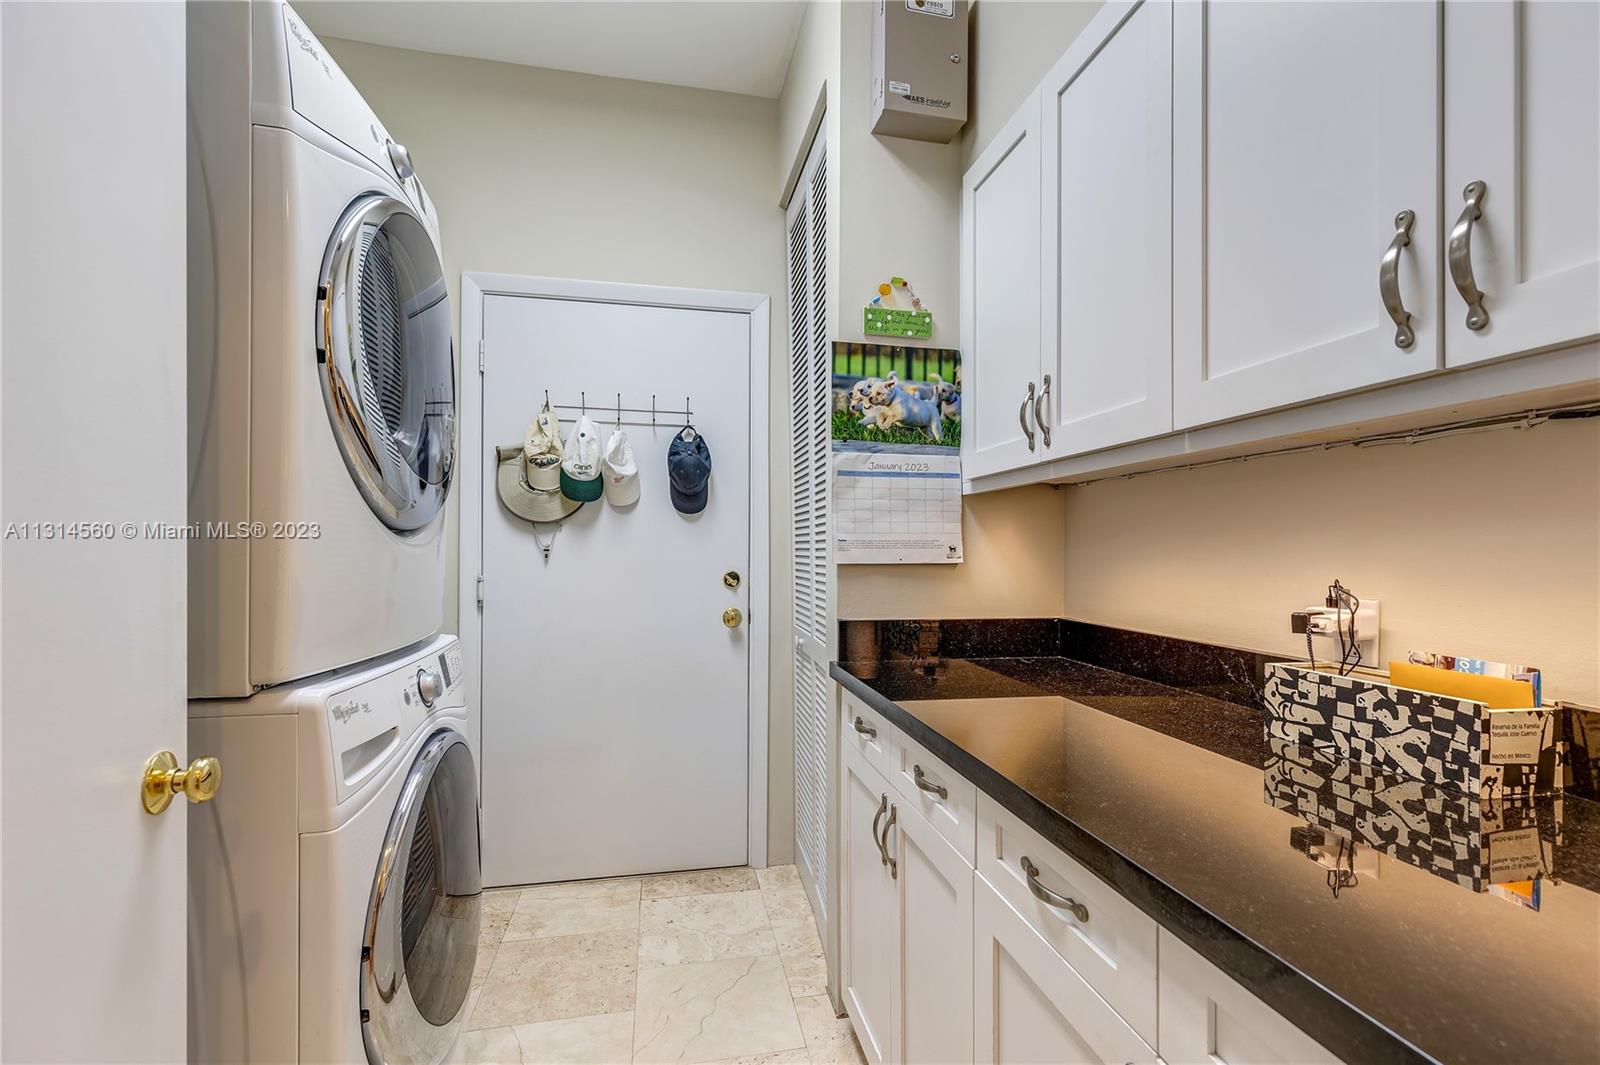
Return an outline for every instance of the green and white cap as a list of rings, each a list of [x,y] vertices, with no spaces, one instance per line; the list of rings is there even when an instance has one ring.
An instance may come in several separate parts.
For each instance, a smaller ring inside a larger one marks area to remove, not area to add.
[[[561,493],[569,499],[579,502],[590,502],[600,498],[604,490],[600,467],[601,447],[597,429],[587,415],[580,415],[565,445],[565,452],[560,463],[559,481]]]

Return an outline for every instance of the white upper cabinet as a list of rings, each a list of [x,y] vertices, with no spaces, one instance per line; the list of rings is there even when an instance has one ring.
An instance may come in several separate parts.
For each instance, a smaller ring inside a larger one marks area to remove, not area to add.
[[[961,343],[963,354],[964,417],[963,462],[968,478],[1020,468],[1042,458],[1046,444],[1036,427],[1036,405],[1042,413],[1040,361],[1040,179],[1039,94],[1036,90],[992,141],[963,178],[961,217]]]
[[[1184,428],[1299,403],[1436,370],[1441,354],[1439,99],[1441,34],[1439,10],[1429,3],[1184,3],[1174,8],[1173,292],[1175,424]],[[1379,267],[1392,260],[1393,277]]]
[[[1446,362],[1454,367],[1600,335],[1600,6],[1593,3],[1450,2],[1445,5],[1444,206],[1447,272],[1444,305]]]
[[[1043,81],[1041,145],[1043,153],[1043,361],[1054,373],[1043,420],[1052,427],[1051,454],[1071,455],[1168,432],[1172,427],[1171,387],[1172,7],[1164,2],[1110,3]]]

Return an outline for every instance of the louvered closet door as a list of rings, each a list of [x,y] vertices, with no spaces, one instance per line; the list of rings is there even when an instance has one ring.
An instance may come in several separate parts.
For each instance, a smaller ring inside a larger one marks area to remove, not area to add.
[[[787,210],[790,331],[793,588],[795,744],[796,863],[810,893],[820,926],[827,926],[828,840],[828,727],[831,685],[827,668],[832,644],[833,598],[829,519],[831,466],[829,413],[831,365],[826,313],[826,135],[819,129]]]

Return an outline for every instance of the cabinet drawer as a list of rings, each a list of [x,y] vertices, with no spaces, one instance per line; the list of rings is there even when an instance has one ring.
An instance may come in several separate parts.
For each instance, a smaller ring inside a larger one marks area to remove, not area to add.
[[[887,774],[891,783],[899,790],[907,804],[916,808],[951,845],[969,866],[974,865],[976,833],[976,787],[904,733],[898,733],[894,739],[892,753],[892,770]]]
[[[1158,1060],[1152,1048],[1037,933],[1010,904],[980,878],[974,878],[974,1062],[1001,1065],[1037,1065],[1041,1063],[1136,1063],[1154,1065]]]
[[[880,715],[848,692],[841,689],[841,720],[840,743],[842,749],[854,749],[876,770],[888,780],[895,776],[895,752],[897,744],[905,738],[895,727],[888,725]]]
[[[978,796],[977,871],[1076,972],[1106,1000],[1147,1043],[1155,1044],[1157,1035],[1157,924],[1118,892],[986,796]],[[1065,902],[1052,902],[1048,897],[1052,892],[1083,907],[1074,914]],[[1025,858],[1036,873],[1030,878],[1024,865]]]
[[[1159,1048],[1164,1059],[1178,1065],[1196,1061],[1213,1065],[1251,1065],[1268,1062],[1293,1062],[1299,1065],[1340,1065],[1339,1059],[1164,929],[1159,940],[1161,1013]]]

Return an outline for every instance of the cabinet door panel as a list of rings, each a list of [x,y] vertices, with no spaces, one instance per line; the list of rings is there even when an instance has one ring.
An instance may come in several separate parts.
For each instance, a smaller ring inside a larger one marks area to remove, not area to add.
[[[1600,335],[1600,72],[1600,7],[1593,3],[1451,2],[1445,6],[1445,148],[1444,221],[1452,225],[1464,211],[1466,186],[1479,181],[1485,188],[1468,240],[1473,280],[1482,294],[1488,323],[1477,330],[1467,327],[1468,306],[1454,282],[1445,282],[1446,363],[1459,366]]]
[[[858,752],[846,745],[841,756],[844,792],[841,803],[842,866],[841,871],[841,975],[845,1004],[865,1055],[875,1065],[892,1060],[890,1048],[897,970],[897,902],[894,882],[882,860],[874,828],[881,828],[880,809],[884,809],[892,789]]]
[[[1154,1052],[992,888],[979,879],[974,887],[974,997],[975,1061],[986,1063],[1057,1063],[1061,1065],[1100,1065],[1104,1063],[1154,1063]]]
[[[1428,3],[1313,2],[1270,4],[1208,2],[1178,5],[1174,11],[1174,423],[1184,428],[1317,399],[1435,370],[1440,359],[1439,77],[1441,42],[1439,10]],[[1403,348],[1380,293],[1379,263],[1397,235],[1397,214],[1414,211],[1409,245],[1399,252],[1398,289],[1416,339]]]
[[[964,176],[962,189],[961,312],[965,476],[974,477],[1017,468],[1042,458],[1042,440],[1032,434],[1033,411],[1023,409],[1030,384],[1040,386],[1040,190],[1039,93],[1033,93]]]
[[[926,818],[902,800],[898,803],[890,844],[897,851],[901,946],[898,1038],[894,1060],[925,1065],[936,1063],[970,1063],[973,1059],[972,950],[973,870]]]
[[[1053,455],[1071,455],[1165,433],[1172,428],[1171,394],[1172,7],[1164,1],[1111,5],[1105,21],[1122,20],[1103,41],[1093,25],[1045,78],[1041,138],[1044,162],[1043,350],[1045,367],[1056,367],[1050,398]]]

